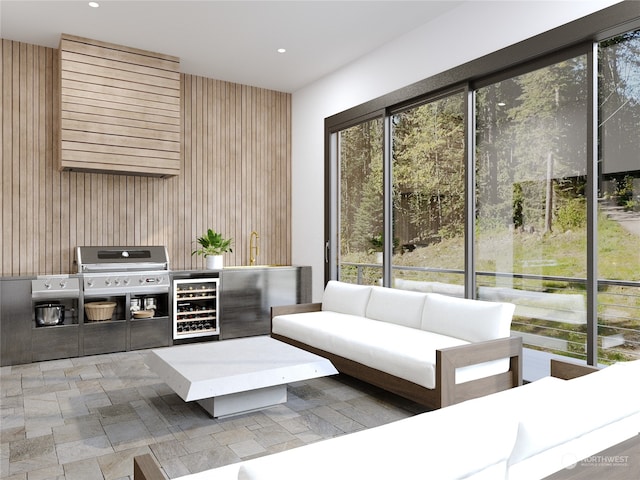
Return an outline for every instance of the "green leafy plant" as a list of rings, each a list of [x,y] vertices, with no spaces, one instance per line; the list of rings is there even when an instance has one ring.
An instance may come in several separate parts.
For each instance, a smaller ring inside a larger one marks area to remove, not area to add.
[[[369,253],[380,252],[382,252],[384,248],[384,241],[383,236],[384,235],[380,234],[379,235],[370,237],[369,240],[371,247],[369,250]]]
[[[380,235],[370,237],[369,240],[371,247],[368,251],[369,254],[380,252],[384,251],[384,238],[382,234],[378,234]],[[394,238],[393,243],[393,247],[395,251],[399,245],[399,238]]]
[[[220,255],[226,252],[232,252],[231,244],[232,240],[223,238],[222,234],[216,232],[209,228],[206,233],[206,234],[196,239],[197,243],[202,247],[192,252],[192,255],[197,254],[206,256],[213,256]]]

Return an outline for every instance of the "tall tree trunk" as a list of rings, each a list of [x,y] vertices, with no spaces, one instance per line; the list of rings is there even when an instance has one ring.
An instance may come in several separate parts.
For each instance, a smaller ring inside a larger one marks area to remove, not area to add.
[[[548,152],[547,161],[546,184],[545,207],[545,224],[544,233],[548,233],[552,232],[552,223],[553,201],[553,152]]]

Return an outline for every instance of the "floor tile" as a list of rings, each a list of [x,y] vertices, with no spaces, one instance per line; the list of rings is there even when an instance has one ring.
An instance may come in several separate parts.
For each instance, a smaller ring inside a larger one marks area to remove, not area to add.
[[[104,480],[116,480],[133,476],[133,457],[151,452],[148,447],[141,447],[139,448],[129,449],[98,457],[98,463],[104,476]]]
[[[173,478],[300,446],[412,415],[421,411],[414,404],[347,377],[337,376],[297,382],[288,387],[288,402],[264,410],[222,419],[213,419],[194,402],[185,402],[144,365],[145,352],[124,352],[0,368],[0,479],[5,480],[128,480],[132,474],[134,456],[149,452],[168,477]]]
[[[229,447],[236,455],[242,459],[246,459],[248,457],[252,457],[266,452],[265,448],[262,444],[255,440],[247,440],[245,441],[229,445]]]
[[[89,415],[85,416],[65,420],[65,424],[53,428],[53,434],[56,444],[62,444],[84,439],[88,438],[92,438],[104,435],[104,431],[101,423],[98,417],[93,415]]]
[[[102,471],[96,457],[81,460],[68,463],[64,465],[65,480],[103,480],[104,478]]]
[[[59,462],[62,464],[103,455],[110,453],[114,451],[105,434],[100,436],[64,443],[56,445],[56,450]]]
[[[12,475],[18,473],[32,471],[57,465],[58,460],[52,435],[39,436],[41,437],[28,438],[16,441],[9,444],[9,474]]]
[[[104,430],[111,444],[115,450],[120,450],[147,445],[149,444],[152,437],[141,420],[129,420],[118,423],[104,425]]]

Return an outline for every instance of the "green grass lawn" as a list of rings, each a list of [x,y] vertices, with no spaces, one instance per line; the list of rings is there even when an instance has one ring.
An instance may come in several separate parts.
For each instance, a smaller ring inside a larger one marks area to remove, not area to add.
[[[490,286],[504,286],[506,282],[510,288],[555,293],[585,294],[586,263],[587,251],[586,232],[585,228],[547,234],[514,232],[506,229],[478,233],[475,253],[478,272],[503,272],[583,280],[574,282],[553,280],[501,278],[479,276],[478,284]],[[625,341],[623,345],[601,350],[600,359],[605,362],[640,357],[640,287],[602,285],[599,289],[598,300],[599,336],[623,335]],[[640,238],[625,230],[616,222],[600,216],[598,228],[598,279],[640,281]],[[464,271],[464,242],[462,238],[453,238],[409,252],[393,254],[393,266],[415,266]],[[580,357],[584,355],[586,325],[567,324],[528,318],[514,318],[514,329],[565,340],[569,343],[569,354]],[[463,274],[405,271],[394,271],[395,276],[413,280],[448,283],[463,285]],[[363,284],[379,284],[382,273],[381,267],[363,268]],[[374,255],[363,252],[345,256],[342,261],[358,263],[375,263]],[[342,279],[355,282],[356,268],[342,268]]]

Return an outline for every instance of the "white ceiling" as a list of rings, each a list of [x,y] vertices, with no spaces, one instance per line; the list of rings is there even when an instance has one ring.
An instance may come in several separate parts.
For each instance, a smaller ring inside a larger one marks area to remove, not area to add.
[[[16,1],[0,0],[0,33],[2,38],[50,47],[57,49],[61,33],[69,34],[180,57],[181,72],[286,92],[293,92],[413,29],[420,26],[457,7],[462,1],[327,1],[129,1],[99,0],[100,8],[90,8],[86,0],[64,1]],[[287,54],[278,54],[276,49],[287,48]]]

